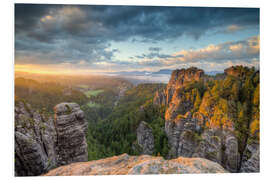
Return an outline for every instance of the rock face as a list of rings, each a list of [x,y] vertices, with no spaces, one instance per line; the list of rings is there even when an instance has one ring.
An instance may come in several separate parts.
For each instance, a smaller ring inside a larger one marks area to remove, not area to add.
[[[228,172],[218,164],[214,162],[205,159],[199,158],[188,158],[180,157],[176,159],[170,160],[165,160],[161,157],[155,157],[147,155],[135,156],[130,156],[126,154],[121,155],[95,161],[75,163],[68,165],[59,167],[48,172],[45,176],[59,176],[82,175],[120,175],[133,174],[133,175],[140,174],[174,174],[197,173],[225,173]]]
[[[55,125],[57,133],[57,141],[56,146],[57,146],[56,150],[57,154],[57,162],[58,166],[68,164],[73,162],[88,161],[87,143],[86,138],[87,127],[87,123],[84,117],[84,114],[77,103],[62,103],[57,105],[56,105],[54,109],[55,113]]]
[[[218,163],[222,165],[223,167],[231,172],[237,172],[237,170],[239,166],[240,157],[238,151],[238,143],[236,138],[230,131],[210,130],[206,130],[201,136],[201,140],[198,147],[196,151],[193,155],[193,157],[200,157],[208,159]]]
[[[154,97],[153,102],[155,105],[166,105],[166,97],[165,93],[166,95],[165,91],[157,91]]]
[[[224,167],[231,172],[237,172],[239,162],[238,143],[236,138],[231,131],[223,131],[216,129],[212,129],[201,132],[201,126],[198,120],[191,117],[191,113],[189,112],[185,115],[177,118],[173,121],[166,122],[165,127],[166,134],[167,134],[170,146],[170,158],[175,158],[180,156],[189,157],[198,157],[205,158],[218,163]]]
[[[252,71],[248,68],[240,65],[241,66],[233,66],[224,70],[224,72],[227,76],[228,75],[236,77],[243,77],[247,75],[247,74],[251,72]],[[258,73],[259,73],[259,71],[255,72]]]
[[[187,91],[186,88],[191,82],[206,81],[203,70],[195,68],[191,68],[187,69],[182,69],[173,71],[169,82],[166,89],[163,93],[157,92],[154,99],[154,104],[166,105],[165,120],[165,131],[167,135],[170,147],[169,158],[176,158],[180,156],[187,157],[198,157],[205,158],[218,163],[231,172],[237,172],[240,164],[240,157],[238,151],[238,144],[237,139],[233,133],[233,127],[230,123],[227,128],[224,123],[224,129],[216,128],[211,122],[210,118],[199,111],[195,112],[193,111],[195,100],[198,92],[194,93],[190,90]],[[217,102],[209,94],[209,98],[204,98],[201,103],[207,107],[205,111],[210,113],[214,110],[210,103],[205,105],[205,101],[211,98],[213,99],[213,106]],[[230,70],[229,69],[227,73],[235,72]],[[208,125],[208,130],[205,129],[207,123]],[[165,103],[163,99],[166,99]]]
[[[179,89],[189,83],[193,81],[198,81],[202,78],[204,77],[204,71],[195,67],[190,67],[192,68],[184,69],[178,69],[173,71],[171,75],[171,77],[166,89],[165,90],[161,92],[157,92],[154,97],[154,104],[161,105],[168,105],[171,101],[176,92],[177,89]]]
[[[145,154],[152,155],[154,151],[154,138],[151,127],[145,122],[143,120],[139,125],[137,129],[137,143],[140,147],[141,151],[141,154]]]
[[[170,150],[169,157],[171,158],[175,158],[181,155],[182,156],[191,157],[190,152],[191,154],[193,153],[189,150],[195,149],[190,147],[194,145],[195,145],[193,139],[190,134],[191,131],[192,133],[194,129],[195,130],[194,122],[193,124],[191,117],[191,113],[187,112],[184,116],[177,116],[177,118],[173,120],[165,122],[165,131],[167,135],[170,146]]]
[[[53,168],[63,164],[67,164],[72,162],[87,161],[87,147],[85,137],[85,133],[87,125],[82,112],[77,104],[73,103],[63,103],[57,106],[56,109],[55,119],[47,116],[43,113],[34,112],[29,105],[20,100],[15,106],[15,176],[28,176],[39,175]],[[66,105],[70,107],[70,114],[66,114],[65,108],[61,108]],[[68,158],[65,154],[69,154]]]
[[[53,119],[39,113],[33,111],[29,105],[21,101],[16,104],[15,109],[15,175],[20,176],[34,175],[38,175],[56,166],[56,155],[55,151],[56,139],[56,133],[54,125]]]
[[[193,68],[177,70],[173,71],[165,92],[167,109],[165,113],[165,131],[167,135],[171,149],[170,152],[170,157],[173,158],[181,156],[191,157],[195,148],[197,145],[193,132],[199,130],[197,126],[200,123],[197,123],[196,119],[192,118],[191,110],[195,101],[196,97],[193,96],[197,94],[191,94],[187,97],[184,87],[189,83],[195,81],[199,81],[204,75],[204,71],[198,68],[192,67]]]
[[[167,100],[166,102],[168,105],[171,101],[177,89],[179,89],[189,83],[193,81],[199,81],[204,75],[204,71],[195,67],[193,67],[186,69],[182,69],[178,70],[178,69],[173,71],[169,82],[167,86],[166,92],[166,96]]]
[[[244,153],[244,157],[242,161],[241,172],[260,172],[260,153],[259,144],[250,144],[252,145],[247,145],[246,149]]]

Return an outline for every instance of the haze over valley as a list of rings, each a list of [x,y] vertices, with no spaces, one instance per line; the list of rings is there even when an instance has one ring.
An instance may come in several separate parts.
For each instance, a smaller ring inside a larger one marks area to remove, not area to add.
[[[249,173],[260,172],[260,55],[259,8],[174,7],[78,5],[15,4],[15,82],[14,133],[15,139],[14,160],[16,176],[95,175],[212,173]]]

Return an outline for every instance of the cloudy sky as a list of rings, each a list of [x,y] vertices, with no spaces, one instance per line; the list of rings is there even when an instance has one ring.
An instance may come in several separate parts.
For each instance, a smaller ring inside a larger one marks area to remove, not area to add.
[[[259,9],[253,8],[235,8],[163,7],[131,6],[99,6],[51,5],[41,5],[15,4],[15,70],[45,73],[91,73],[129,71],[158,71],[162,69],[173,69],[194,66],[202,68],[206,71],[221,71],[229,66],[242,64],[243,65],[259,67],[260,36],[259,31]]]

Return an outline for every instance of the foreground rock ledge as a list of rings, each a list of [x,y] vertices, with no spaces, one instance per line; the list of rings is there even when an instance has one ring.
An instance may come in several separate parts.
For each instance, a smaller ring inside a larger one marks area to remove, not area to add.
[[[147,155],[135,156],[130,156],[126,154],[121,155],[108,158],[94,161],[73,163],[72,164],[59,167],[50,171],[43,176],[70,176],[75,175],[79,176],[84,175],[119,175],[134,174],[132,175],[141,174],[174,174],[197,173],[226,173],[227,171],[221,166],[217,163],[205,159],[199,158],[188,158],[180,157],[176,159],[170,160],[165,160],[161,157],[156,157]]]

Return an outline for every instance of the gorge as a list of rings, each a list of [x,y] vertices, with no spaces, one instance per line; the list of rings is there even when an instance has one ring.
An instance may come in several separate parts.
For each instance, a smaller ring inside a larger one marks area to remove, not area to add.
[[[157,86],[150,99],[144,102],[135,110],[136,122],[132,122],[132,117],[128,116],[126,121],[129,121],[126,132],[135,134],[135,141],[128,141],[128,150],[117,151],[111,156],[98,159],[89,159],[89,148],[95,145],[89,141],[90,136],[95,139],[99,135],[107,140],[104,144],[105,148],[109,148],[107,144],[113,143],[110,139],[110,134],[89,134],[95,124],[86,119],[93,114],[84,112],[82,107],[76,103],[60,103],[55,106],[53,115],[41,110],[37,111],[24,100],[15,100],[15,176],[50,175],[98,175],[121,174],[169,174],[194,173],[259,172],[260,159],[259,138],[259,71],[252,68],[240,66],[235,66],[224,70],[224,74],[213,76],[206,75],[203,70],[193,67],[186,69],[178,69],[173,71],[169,82],[166,86]],[[117,124],[113,115],[101,122],[104,126],[103,131],[110,131],[106,126],[111,127],[115,124],[122,128],[121,123]],[[117,134],[129,137],[119,131],[111,131],[115,137]],[[113,108],[118,108],[123,105],[123,101],[116,99],[119,105]],[[122,98],[127,98],[131,92],[127,90]],[[147,85],[140,87],[146,89]],[[136,94],[141,90],[136,89]],[[135,90],[132,86],[129,90]],[[168,144],[168,153],[167,147],[163,144]]]

